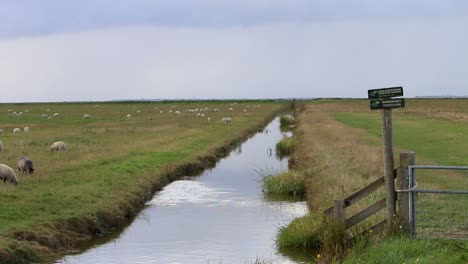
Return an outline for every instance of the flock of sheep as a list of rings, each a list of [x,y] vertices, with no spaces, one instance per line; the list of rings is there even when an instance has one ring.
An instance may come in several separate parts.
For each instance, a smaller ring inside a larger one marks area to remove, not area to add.
[[[0,164],[0,180],[4,180],[4,183],[9,182],[16,185],[18,184],[18,179],[13,169],[5,164]],[[17,163],[18,172],[23,174],[25,173],[31,175],[35,169],[32,160],[27,157],[21,157]],[[211,117],[207,115],[210,113],[219,112],[219,109],[211,109],[207,107],[202,108],[197,108],[184,110],[187,113],[194,113],[197,117],[202,118],[206,117],[207,121],[211,121]],[[63,141],[55,141],[49,148],[50,151],[66,151],[67,147]],[[182,111],[176,110],[174,106],[171,106],[167,113],[173,113],[176,115],[180,115]],[[226,124],[232,123],[232,117],[224,117],[220,120]],[[8,110],[12,116],[18,116],[23,115],[23,112],[14,112],[12,110]],[[21,132],[21,128],[14,128],[12,132],[15,135]],[[41,114],[42,118],[52,119],[52,117],[47,114]],[[83,119],[90,119],[92,115],[84,113]],[[25,126],[23,129],[24,133],[30,133],[30,128]],[[4,146],[2,141],[0,141],[0,152],[4,150]],[[61,117],[59,113],[55,113],[51,115],[55,118]],[[233,111],[233,106],[238,103],[232,103],[228,110]],[[133,118],[130,113],[126,115],[127,119]],[[140,111],[134,107],[135,112],[140,114]],[[0,136],[4,133],[3,129],[0,129]],[[158,113],[163,114],[164,110],[160,110]],[[245,108],[242,112],[248,112]],[[260,107],[258,104],[253,107]],[[155,110],[158,110],[158,107],[154,107]],[[28,110],[23,111],[27,114]],[[51,110],[47,109],[48,113]]]
[[[4,180],[4,183],[8,182],[16,185],[18,184],[18,179],[13,169],[7,165],[3,164],[0,164],[0,180]],[[25,173],[30,175],[34,173],[35,167],[34,169],[33,161],[27,157],[21,157],[17,163],[17,168],[19,172],[23,174]],[[61,141],[55,141],[49,148],[50,151],[66,151],[66,144]],[[18,128],[14,128],[12,132],[14,134],[19,134],[21,130]],[[4,150],[4,145],[2,141],[0,141],[0,152]],[[29,133],[30,129],[29,127],[24,127],[23,131],[26,133]],[[0,137],[4,133],[3,129],[0,129]]]

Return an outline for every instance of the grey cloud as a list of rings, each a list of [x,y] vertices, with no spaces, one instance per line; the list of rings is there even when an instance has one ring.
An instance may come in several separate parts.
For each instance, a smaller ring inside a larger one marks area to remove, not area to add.
[[[467,95],[468,76],[463,72],[468,66],[468,38],[465,27],[467,19],[427,19],[420,20],[373,22],[351,22],[303,24],[292,23],[244,27],[212,28],[128,27],[13,40],[0,41],[1,102],[92,100],[159,98],[270,98],[287,97],[366,97],[367,89],[398,85],[404,85],[406,96],[451,94],[456,95]]]

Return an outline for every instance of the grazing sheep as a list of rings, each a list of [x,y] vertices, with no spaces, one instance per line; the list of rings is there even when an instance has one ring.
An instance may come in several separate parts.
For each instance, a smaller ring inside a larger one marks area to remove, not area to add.
[[[135,112],[139,113],[142,111],[138,110]]]
[[[128,113],[126,117],[129,119],[131,118],[131,115],[129,114]]]
[[[232,119],[229,117],[224,117],[223,116],[222,121],[227,124],[232,122]]]
[[[208,117],[207,120],[210,121],[211,121],[211,117]]]
[[[245,110],[244,108],[243,112],[247,112],[246,108]]]
[[[229,108],[229,111],[233,111],[233,108]]]
[[[53,115],[54,117],[58,117],[59,115],[59,113],[54,113]]]
[[[0,151],[3,151],[4,150],[4,146],[1,140],[0,143]]]
[[[18,171],[22,174],[26,173],[31,175],[35,171],[32,160],[26,157],[22,157],[18,162],[17,165]]]
[[[24,112],[26,113],[30,110],[27,109],[26,108]]]
[[[63,142],[61,141],[57,141],[53,143],[50,147],[50,151],[59,151],[63,150],[65,153],[66,149],[66,144]]]
[[[216,112],[219,112],[219,109],[215,109],[212,111]]]
[[[162,111],[161,109],[160,114],[164,113],[163,109]]]
[[[24,127],[24,132],[27,133],[31,130],[30,129],[29,127]]]
[[[14,128],[13,130],[13,134],[17,134],[20,133],[20,129],[18,128]]]
[[[84,114],[83,117],[83,119],[87,119],[91,117],[89,114]]]
[[[0,164],[0,180],[3,180],[5,184],[6,182],[7,181],[16,185],[18,184],[18,180],[15,173],[13,169],[8,166],[4,164]]]
[[[47,118],[49,116],[46,114],[42,114],[41,117],[43,118]]]
[[[0,135],[4,134],[3,133],[3,129],[0,129]]]
[[[178,111],[173,112],[176,114],[180,114],[182,112]]]

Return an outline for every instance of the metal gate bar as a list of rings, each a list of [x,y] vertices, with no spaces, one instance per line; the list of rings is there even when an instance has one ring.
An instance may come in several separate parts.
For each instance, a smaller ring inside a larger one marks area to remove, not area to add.
[[[408,168],[408,187],[409,197],[409,213],[410,227],[411,235],[416,236],[416,214],[415,197],[415,193],[427,193],[450,194],[468,194],[468,190],[437,190],[421,189],[417,189],[418,185],[415,179],[415,169],[443,170],[468,170],[468,166],[447,166],[425,165],[409,165]]]

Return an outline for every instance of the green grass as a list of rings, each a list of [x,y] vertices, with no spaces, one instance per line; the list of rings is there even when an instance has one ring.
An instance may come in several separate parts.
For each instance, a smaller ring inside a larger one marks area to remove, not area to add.
[[[280,248],[300,248],[316,250],[322,246],[322,242],[320,238],[320,228],[322,224],[322,217],[319,215],[309,214],[299,218],[294,219],[290,224],[285,227],[281,228],[278,237],[277,243]]]
[[[263,191],[272,194],[283,194],[302,197],[305,195],[307,189],[306,182],[305,178],[304,178],[303,174],[294,172],[295,171],[291,171],[273,175],[268,175],[263,177],[262,180]]]
[[[285,114],[287,115],[282,115],[280,118],[280,127],[283,129],[289,128],[290,126],[295,125],[295,120],[293,116],[289,114]]]
[[[0,104],[0,126],[5,132],[0,138],[5,146],[5,151],[0,152],[0,162],[14,168],[19,157],[26,156],[32,159],[37,169],[32,176],[18,175],[19,183],[17,187],[6,184],[0,184],[0,236],[12,243],[19,237],[37,242],[55,251],[65,250],[79,238],[84,240],[94,233],[104,232],[123,223],[142,207],[147,196],[174,177],[174,169],[181,165],[201,163],[199,157],[208,156],[215,158],[217,148],[239,141],[257,128],[278,111],[285,108],[286,104],[271,102],[250,101],[233,103],[220,101],[206,102],[112,103],[76,104]],[[64,153],[52,153],[47,149],[56,140],[63,140],[69,149]],[[208,107],[205,118],[197,118],[195,113],[189,113],[184,110]],[[32,129],[29,134],[12,135],[13,128],[28,126]],[[61,118],[43,119],[40,114],[59,112]],[[19,111],[30,110],[21,116],[10,116],[8,110]],[[227,116],[232,117],[232,124],[224,124],[220,119]],[[169,114],[171,106],[180,111],[181,115]],[[81,119],[84,113],[91,114],[91,119]],[[133,116],[129,119],[125,118],[128,112]],[[209,122],[207,116],[213,118]]]
[[[277,154],[280,158],[285,157],[293,153],[294,151],[294,137],[283,137],[276,145],[276,152]]]
[[[440,263],[455,264],[468,263],[468,242],[445,240],[416,240],[401,236],[396,237],[388,238],[377,244],[371,244],[368,240],[364,239],[357,244],[347,256],[343,263],[348,264],[356,263],[382,264],[405,263],[432,263],[436,264]]]
[[[416,152],[418,157],[435,162],[441,165],[453,165],[462,166],[468,164],[467,152],[468,146],[468,123],[446,120],[433,120],[410,115],[402,115],[394,114],[393,119],[393,138],[395,146],[404,149],[408,149]],[[347,125],[358,128],[362,128],[366,130],[371,134],[375,136],[381,137],[382,131],[382,122],[379,116],[368,114],[360,114],[339,112],[334,114],[337,120]]]

